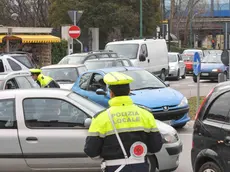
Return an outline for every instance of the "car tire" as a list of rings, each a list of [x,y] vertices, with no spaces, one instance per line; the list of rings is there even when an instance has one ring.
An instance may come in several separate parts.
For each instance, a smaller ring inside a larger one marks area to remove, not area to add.
[[[222,171],[218,165],[216,163],[212,162],[207,162],[203,164],[198,171],[199,172],[206,172],[206,170],[211,170],[213,172],[222,172]]]
[[[186,77],[186,69],[184,72],[184,75],[182,75],[182,79],[185,79]]]
[[[177,77],[176,75],[176,80],[179,80],[180,78],[180,70],[178,68]]]
[[[149,172],[156,172],[157,162],[156,158],[154,157],[156,156],[150,156],[152,155],[148,156],[147,157],[147,161],[149,165]],[[156,168],[151,168],[154,167]]]
[[[166,80],[166,76],[164,68],[161,72],[160,77],[163,82]]]

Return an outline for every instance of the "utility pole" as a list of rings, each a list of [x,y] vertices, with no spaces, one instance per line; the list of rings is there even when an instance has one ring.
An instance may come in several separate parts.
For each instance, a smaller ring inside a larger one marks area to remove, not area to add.
[[[171,10],[170,15],[170,20],[169,27],[170,25],[169,29],[172,33],[173,20],[175,12],[175,0],[171,0],[171,7],[169,8],[171,8],[170,12]]]
[[[142,15],[143,11],[142,7],[143,9],[142,0],[140,0],[140,37],[142,40],[143,34],[143,13]]]
[[[190,46],[192,49],[192,42],[193,38],[192,33],[192,24],[193,20],[192,22],[193,18],[192,19],[193,12],[193,8],[194,0],[190,0],[190,11],[189,15],[190,23],[190,40],[189,38],[190,42]]]

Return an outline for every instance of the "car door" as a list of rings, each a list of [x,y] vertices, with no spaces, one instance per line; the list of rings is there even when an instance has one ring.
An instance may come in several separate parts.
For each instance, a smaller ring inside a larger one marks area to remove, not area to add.
[[[222,151],[221,156],[223,159],[222,159],[226,169],[230,169],[230,111],[228,111],[226,118],[226,122],[224,123],[222,128],[221,135],[222,139],[220,139],[222,144],[220,147],[222,147]],[[226,92],[225,94],[224,92],[224,96],[226,97],[224,104],[226,109],[230,110],[230,92]]]
[[[222,155],[223,151],[230,151],[229,147],[224,147],[223,148],[224,144],[220,142],[224,140],[226,136],[230,135],[230,129],[228,125],[226,125],[226,122],[229,121],[230,99],[230,92],[226,92],[226,93],[220,95],[211,102],[206,112],[203,120],[204,128],[202,133],[200,133],[200,136],[206,136],[201,138],[200,139],[200,143],[204,146],[200,146],[208,149],[212,149],[215,152],[220,156],[225,157],[223,156]],[[222,128],[225,128],[224,133]],[[221,158],[220,161],[222,161]]]
[[[183,62],[182,58],[180,54],[177,54],[178,64],[180,71],[180,75],[184,75],[185,67],[184,60]]]
[[[22,76],[17,76],[19,77],[15,77],[16,80],[20,89],[28,89],[33,88],[33,87],[26,77]]]
[[[11,170],[14,171],[15,169],[15,165],[18,164],[16,168],[18,169],[16,170],[26,171],[27,166],[24,159],[23,160],[23,155],[21,149],[18,137],[18,129],[16,117],[16,113],[17,111],[14,97],[11,96],[7,94],[1,93],[0,100],[0,140],[1,144],[0,151],[1,162],[0,160],[1,171],[7,171]]]
[[[93,74],[90,80],[88,87],[88,99],[89,99],[105,107],[108,107],[108,102],[109,98],[107,86],[104,82],[103,79],[103,75],[102,75],[99,73],[93,73]],[[95,92],[99,89],[103,89],[107,94],[108,95],[99,95]]]
[[[20,130],[18,131],[22,150],[27,164],[34,169],[70,169],[75,169],[79,168],[80,172],[84,168],[92,168],[99,167],[99,162],[91,160],[84,152],[84,147],[85,141],[88,131],[88,129],[84,127],[84,120],[91,117],[86,113],[86,109],[83,110],[81,106],[75,102],[72,101],[66,97],[51,97],[47,96],[41,97],[42,96],[33,97],[32,96],[26,97],[22,96],[17,98],[17,102],[20,107],[18,111],[20,120],[19,124]]]
[[[90,84],[88,84],[92,75],[92,72],[88,72],[81,75],[77,80],[73,86],[71,90],[81,95],[81,96],[85,96],[83,97],[88,98],[88,96],[90,93],[88,91],[88,85]]]

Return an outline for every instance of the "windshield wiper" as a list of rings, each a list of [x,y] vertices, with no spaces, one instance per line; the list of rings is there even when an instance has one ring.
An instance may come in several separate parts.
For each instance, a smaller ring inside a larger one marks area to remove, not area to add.
[[[163,87],[141,87],[143,88],[132,89],[132,91],[146,89],[156,89],[165,88]]]
[[[57,80],[54,81],[58,82],[74,82],[74,81],[66,79],[61,79]]]

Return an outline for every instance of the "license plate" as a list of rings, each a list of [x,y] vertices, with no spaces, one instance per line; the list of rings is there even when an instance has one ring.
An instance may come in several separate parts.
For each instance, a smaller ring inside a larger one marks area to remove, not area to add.
[[[171,125],[171,120],[166,120],[168,121],[162,121],[165,123],[169,125]]]
[[[204,76],[208,76],[210,74],[208,73],[203,73],[200,75]]]

